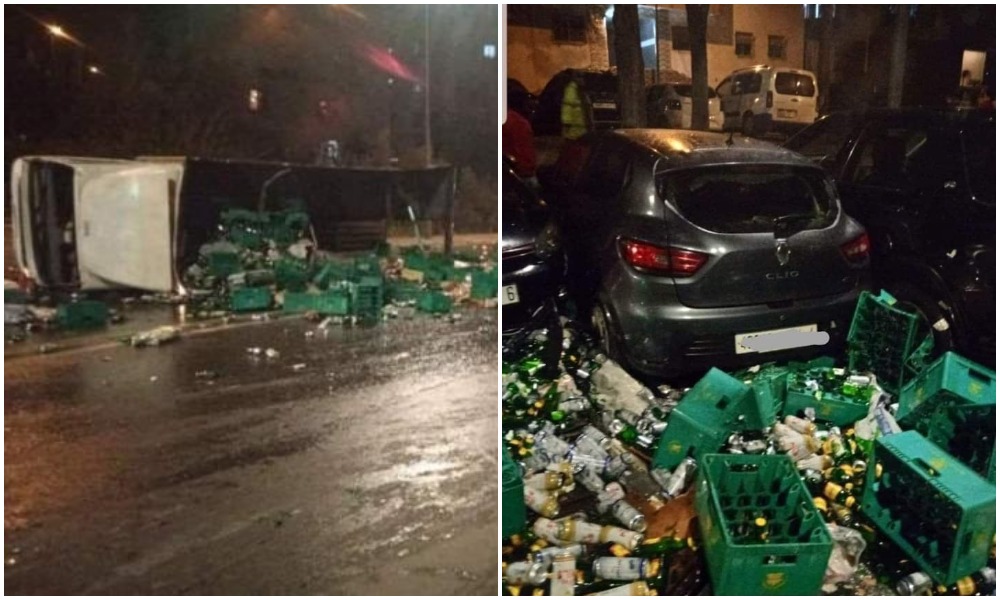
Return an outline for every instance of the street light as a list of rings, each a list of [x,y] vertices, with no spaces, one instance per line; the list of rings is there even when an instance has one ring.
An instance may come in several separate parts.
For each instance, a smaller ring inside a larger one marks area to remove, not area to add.
[[[50,24],[46,26],[47,29],[53,36],[67,39],[71,39],[69,35],[65,31],[62,27],[56,24]]]

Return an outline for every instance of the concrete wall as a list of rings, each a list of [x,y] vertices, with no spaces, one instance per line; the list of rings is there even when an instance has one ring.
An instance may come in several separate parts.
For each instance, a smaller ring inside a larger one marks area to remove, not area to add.
[[[593,20],[587,30],[587,43],[554,42],[552,30],[546,27],[508,24],[507,34],[508,66],[507,76],[518,80],[530,91],[538,93],[555,74],[567,68],[586,68],[604,70],[609,69],[608,46],[606,30],[602,20]]]

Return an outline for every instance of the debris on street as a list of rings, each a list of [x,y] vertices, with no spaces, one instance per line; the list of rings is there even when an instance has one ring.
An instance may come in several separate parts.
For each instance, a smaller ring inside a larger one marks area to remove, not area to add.
[[[180,328],[175,326],[162,326],[136,334],[127,339],[127,343],[134,347],[158,346],[179,339],[181,334]]]
[[[504,595],[777,595],[994,594],[995,587],[995,372],[949,351],[930,362],[931,346],[916,333],[916,316],[898,309],[892,296],[863,293],[854,315],[846,356],[780,364],[770,363],[731,373],[713,368],[689,388],[645,385],[604,354],[583,329],[564,319],[562,331],[538,330],[517,338],[505,349],[502,373],[502,565]]]

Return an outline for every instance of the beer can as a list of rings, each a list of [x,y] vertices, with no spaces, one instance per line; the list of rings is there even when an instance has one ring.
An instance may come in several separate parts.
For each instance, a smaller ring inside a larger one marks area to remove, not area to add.
[[[649,576],[649,561],[643,558],[629,557],[603,557],[595,560],[592,566],[593,574],[602,579],[620,581],[631,581],[643,579]]]

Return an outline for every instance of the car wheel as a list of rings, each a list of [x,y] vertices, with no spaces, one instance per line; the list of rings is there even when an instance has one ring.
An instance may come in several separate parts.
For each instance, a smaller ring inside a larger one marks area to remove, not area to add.
[[[748,137],[752,137],[754,134],[754,121],[752,113],[748,113],[750,112],[744,114],[742,121],[742,125],[741,130],[743,136]]]
[[[591,325],[599,341],[603,353],[613,360],[621,364],[621,357],[617,341],[614,334],[611,323],[608,317],[605,308],[599,302],[593,306],[591,313]]]
[[[942,354],[955,348],[956,338],[955,326],[930,294],[908,283],[899,283],[888,286],[888,290],[897,300],[897,307],[917,313],[919,321],[916,342],[921,342],[927,334],[933,334],[934,347],[927,359],[936,358]]]

